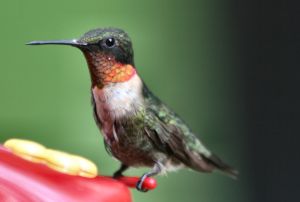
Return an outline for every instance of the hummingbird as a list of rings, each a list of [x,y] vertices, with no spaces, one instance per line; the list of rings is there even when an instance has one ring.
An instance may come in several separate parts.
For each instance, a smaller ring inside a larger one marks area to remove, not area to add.
[[[43,45],[48,44],[67,45],[79,48],[85,57],[89,71],[91,80],[91,93],[94,118],[98,127],[104,138],[104,143],[106,151],[121,162],[120,168],[114,173],[113,177],[117,178],[122,176],[122,173],[130,167],[150,167],[149,171],[143,174],[136,185],[137,190],[144,192],[148,191],[142,187],[143,181],[148,177],[164,173],[186,167],[199,172],[211,172],[216,169],[222,171],[230,176],[235,178],[239,172],[224,162],[207,148],[181,118],[163,102],[151,92],[140,76],[134,63],[134,54],[131,40],[127,33],[121,29],[117,28],[98,28],[87,32],[77,39],[69,40],[37,41],[28,42],[27,45]]]

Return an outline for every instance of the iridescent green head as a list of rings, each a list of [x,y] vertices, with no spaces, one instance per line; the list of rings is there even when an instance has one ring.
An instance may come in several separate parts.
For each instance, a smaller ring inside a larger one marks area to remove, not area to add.
[[[80,43],[84,43],[89,44],[83,48],[87,50],[87,51],[96,52],[102,52],[110,54],[114,56],[117,61],[126,64],[132,64],[133,62],[133,50],[131,41],[127,33],[120,29],[116,28],[98,28],[100,29],[96,29],[89,31],[82,36],[78,41]]]
[[[127,33],[120,29],[116,28],[100,28],[91,30],[86,33],[78,39],[69,40],[47,41],[34,41],[27,44],[30,45],[40,45],[49,44],[66,45],[70,45],[76,47],[80,49],[85,53],[102,53],[114,56],[116,61],[125,64],[133,64],[133,50],[131,41]]]

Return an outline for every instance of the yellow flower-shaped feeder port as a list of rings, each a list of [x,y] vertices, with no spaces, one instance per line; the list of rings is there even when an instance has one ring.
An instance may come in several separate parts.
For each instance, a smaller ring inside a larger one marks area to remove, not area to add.
[[[8,148],[13,153],[18,156],[29,161],[37,163],[42,163],[55,170],[66,174],[85,177],[92,178],[96,177],[98,175],[98,171],[96,165],[91,161],[83,157],[56,150],[49,149],[42,145],[33,141],[26,140],[20,139],[9,139],[4,143],[4,147]]]

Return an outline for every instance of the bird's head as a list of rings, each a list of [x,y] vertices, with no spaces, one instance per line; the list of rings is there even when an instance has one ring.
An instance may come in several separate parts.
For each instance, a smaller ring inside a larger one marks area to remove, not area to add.
[[[79,46],[84,53],[95,54],[99,53],[104,54],[113,58],[118,62],[124,64],[133,64],[133,53],[132,44],[130,39],[126,32],[120,29],[114,28],[107,28],[101,29],[90,30],[77,40],[79,44],[87,44],[84,46]]]
[[[91,74],[92,84],[101,87],[109,83],[122,82],[127,80],[136,73],[135,72],[133,57],[133,50],[131,41],[127,33],[120,29],[116,28],[100,28],[98,29],[90,30],[78,39],[68,40],[39,41],[33,41],[27,44],[30,45],[44,45],[48,44],[63,45],[68,45],[79,48],[84,54],[86,58]]]

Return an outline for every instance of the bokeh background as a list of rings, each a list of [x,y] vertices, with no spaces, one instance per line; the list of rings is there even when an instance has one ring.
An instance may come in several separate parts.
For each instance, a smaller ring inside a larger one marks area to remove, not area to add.
[[[4,0],[0,2],[0,43],[0,142],[14,137],[34,140],[50,147],[82,155],[94,161],[98,166],[101,174],[110,175],[118,168],[119,163],[111,158],[105,151],[102,138],[93,120],[90,99],[90,83],[87,66],[82,53],[74,48],[62,46],[50,46],[28,47],[25,43],[34,40],[69,39],[78,37],[85,32],[93,28],[110,26],[119,27],[127,31],[132,39],[135,52],[135,63],[138,71],[153,92],[172,107],[191,127],[206,144],[212,150],[240,171],[240,179],[235,181],[219,173],[209,174],[201,174],[188,170],[182,170],[164,177],[157,177],[159,188],[145,194],[132,190],[134,201],[149,202],[155,201],[170,202],[190,201],[237,202],[254,202],[253,184],[255,178],[250,169],[248,136],[245,131],[245,110],[244,101],[241,97],[243,90],[239,57],[239,26],[231,11],[234,7],[222,0],[187,0],[183,1],[165,0],[140,1],[136,0],[124,1],[109,0],[63,1],[59,0],[39,1]],[[132,169],[125,174],[132,175],[141,175],[147,169]]]

